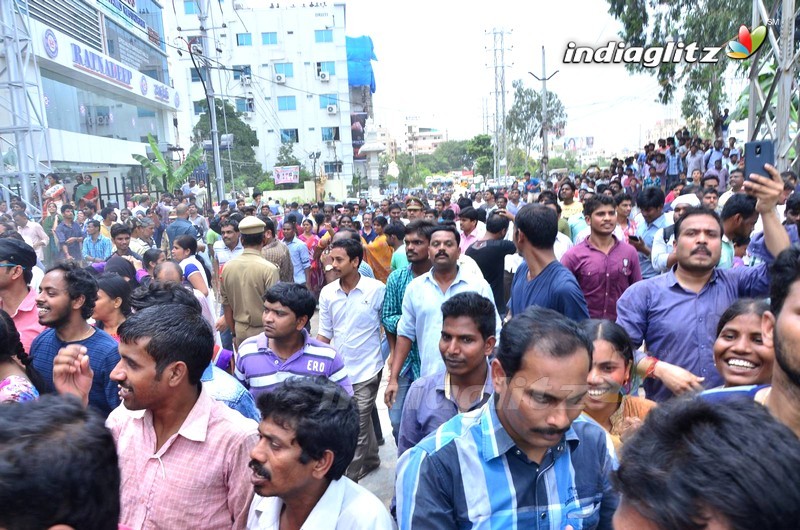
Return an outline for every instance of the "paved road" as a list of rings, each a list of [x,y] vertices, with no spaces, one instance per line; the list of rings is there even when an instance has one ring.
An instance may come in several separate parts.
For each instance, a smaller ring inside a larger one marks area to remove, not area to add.
[[[360,484],[372,492],[386,504],[387,510],[394,494],[395,467],[397,458],[396,447],[392,434],[387,408],[383,402],[383,396],[387,381],[387,373],[384,369],[384,376],[379,389],[376,404],[378,408],[385,442],[380,448],[381,466],[360,481]],[[316,336],[318,325],[318,312],[316,312],[311,322],[312,336]]]

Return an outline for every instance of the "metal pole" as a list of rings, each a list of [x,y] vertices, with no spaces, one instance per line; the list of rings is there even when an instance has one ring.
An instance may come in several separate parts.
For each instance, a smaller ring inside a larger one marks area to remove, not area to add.
[[[548,139],[547,135],[548,123],[547,107],[548,97],[546,85],[547,79],[545,61],[545,47],[542,45],[542,92],[542,113],[543,117],[542,124],[542,137],[543,141],[542,156],[542,166],[543,178],[547,179],[547,166],[549,161],[548,152]]]
[[[790,140],[790,126],[792,87],[794,68],[794,60],[795,0],[783,0],[780,33],[779,73],[782,75],[778,81],[778,99],[776,121],[776,166],[779,171],[785,171],[790,167],[789,150],[792,144]]]
[[[209,115],[211,131],[210,131],[212,143],[218,202],[225,197],[224,184],[224,176],[222,172],[220,153],[219,138],[217,126],[216,110],[214,92],[210,65],[207,53],[209,49],[208,34],[206,28],[206,24],[208,17],[208,11],[209,3],[205,0],[200,0],[198,3],[199,10],[198,17],[200,24],[200,30],[203,49],[203,58],[206,81],[206,95],[209,108]]]

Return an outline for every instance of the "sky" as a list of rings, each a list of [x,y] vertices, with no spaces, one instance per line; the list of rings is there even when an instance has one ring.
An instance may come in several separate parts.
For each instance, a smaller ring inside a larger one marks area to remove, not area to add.
[[[679,101],[666,107],[655,101],[659,88],[655,76],[629,74],[622,65],[565,65],[562,60],[568,42],[595,47],[617,39],[621,25],[609,14],[607,0],[463,0],[404,0],[398,3],[379,0],[346,0],[347,36],[369,35],[373,40],[377,62],[373,63],[377,90],[373,97],[376,123],[386,126],[401,141],[405,116],[418,116],[420,125],[447,130],[449,140],[467,139],[484,131],[484,105],[488,106],[491,131],[494,109],[493,28],[506,30],[506,109],[513,104],[512,80],[522,79],[527,87],[540,90],[542,85],[527,72],[542,76],[542,49],[545,45],[548,75],[559,70],[547,84],[547,89],[558,94],[567,111],[566,136],[594,136],[596,148],[613,152],[637,148],[647,138],[642,136],[660,120],[680,118]]]

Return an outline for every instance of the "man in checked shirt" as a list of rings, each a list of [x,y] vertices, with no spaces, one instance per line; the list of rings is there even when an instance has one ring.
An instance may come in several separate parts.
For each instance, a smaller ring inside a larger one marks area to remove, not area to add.
[[[253,494],[248,465],[250,452],[257,442],[257,424],[212,398],[202,387],[199,379],[211,360],[214,345],[212,331],[199,312],[193,308],[178,304],[162,304],[135,313],[119,327],[121,359],[110,375],[119,384],[122,405],[111,413],[106,423],[116,442],[121,476],[121,524],[133,528],[161,528],[244,529]],[[87,349],[75,344],[60,350],[54,362],[54,384],[59,392],[75,394],[87,403],[92,376]]]

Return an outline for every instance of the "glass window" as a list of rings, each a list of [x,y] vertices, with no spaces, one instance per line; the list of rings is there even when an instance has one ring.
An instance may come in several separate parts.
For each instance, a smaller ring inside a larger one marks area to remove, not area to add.
[[[333,34],[332,30],[326,30],[315,30],[315,41],[318,43],[326,43],[333,42]]]
[[[134,141],[151,134],[157,137],[166,137],[163,128],[165,111],[135,102],[117,94],[112,94],[92,85],[76,81],[46,70],[41,70],[46,115],[49,127],[66,131],[103,137]]]
[[[233,76],[235,80],[239,80],[241,77],[241,75],[246,75],[251,76],[251,65],[233,65],[232,70],[233,68]]]
[[[296,100],[295,96],[280,96],[276,99],[278,99],[278,111],[292,111],[296,110]]]
[[[204,105],[200,102],[194,102],[193,105],[194,110],[194,114],[197,115],[202,114],[205,110],[205,105]]]
[[[235,104],[237,112],[246,112],[248,111],[246,98],[237,98],[239,97],[235,98]]]
[[[237,46],[252,46],[252,35],[249,33],[236,33],[237,41]]]
[[[274,65],[275,73],[278,74],[282,74],[288,78],[293,77],[293,63],[277,63]]]
[[[105,17],[106,41],[108,55],[132,69],[148,76],[167,85],[170,85],[166,54],[156,47],[115,23],[109,17]]]
[[[275,45],[278,43],[277,38],[277,32],[261,32],[262,40],[262,45]]]
[[[322,127],[322,141],[336,141],[340,140],[339,133],[339,127]]]
[[[184,0],[184,14],[191,15],[198,14],[199,10],[196,0]]]
[[[335,61],[325,61],[316,63],[317,69],[317,76],[322,72],[326,72],[330,75],[335,75]]]
[[[324,162],[324,172],[329,175],[336,173],[342,173],[342,162]]]
[[[281,139],[281,143],[291,143],[289,142],[298,143],[299,141],[299,133],[298,129],[281,129],[280,131]]]
[[[320,94],[319,99],[320,109],[326,109],[328,105],[337,105],[337,94]]]
[[[205,77],[205,70],[199,71],[196,68],[192,67],[191,70],[191,78],[192,82],[200,82],[202,77],[203,80]]]
[[[165,34],[163,24],[162,7],[154,0],[137,0],[135,4],[138,13],[146,23],[148,27],[148,31],[142,31],[144,39],[145,34],[149,42],[166,52]]]

